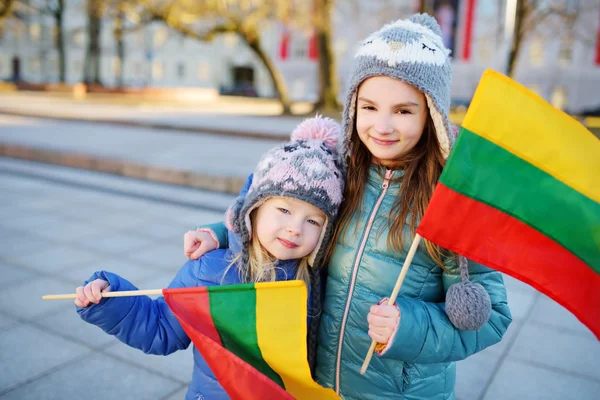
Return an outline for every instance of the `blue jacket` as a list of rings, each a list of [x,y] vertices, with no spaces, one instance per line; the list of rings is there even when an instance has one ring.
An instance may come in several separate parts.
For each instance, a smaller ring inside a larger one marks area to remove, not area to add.
[[[146,296],[105,298],[97,305],[93,304],[85,308],[77,308],[77,312],[83,320],[99,327],[109,334],[116,336],[122,342],[132,347],[139,349],[148,354],[166,355],[188,347],[190,340],[162,296],[154,300]],[[173,288],[223,285],[240,283],[237,268],[232,268],[223,276],[238,243],[237,237],[230,233],[229,238],[229,249],[218,249],[207,253],[197,261],[191,260],[184,264],[168,287]],[[194,366],[192,378],[186,397],[189,400],[205,399],[216,400],[229,398],[196,348],[194,348]],[[95,272],[86,283],[99,278],[109,282],[113,291],[138,290],[133,284],[115,274],[104,271]],[[277,262],[277,280],[293,280],[297,271],[297,262],[293,260]]]
[[[452,325],[445,312],[445,293],[451,285],[460,281],[460,273],[454,264],[448,263],[443,270],[430,258],[422,242],[419,247],[401,288],[397,302],[401,312],[400,322],[395,337],[383,355],[374,355],[365,375],[359,375],[360,368],[370,346],[367,317],[370,307],[391,294],[406,254],[388,250],[387,243],[389,214],[402,183],[393,180],[387,188],[377,166],[370,169],[361,204],[361,214],[353,217],[344,238],[340,238],[327,269],[328,275],[318,341],[316,379],[322,386],[338,388],[341,396],[346,400],[371,399],[441,400],[454,399],[455,363],[501,340],[511,320],[502,277],[500,273],[469,260],[470,280],[481,284],[490,293],[492,312],[488,323],[476,332],[459,330]],[[406,223],[404,233],[406,249],[410,244],[412,235]],[[393,177],[398,178],[403,171],[395,171]],[[374,223],[368,224],[371,216]]]

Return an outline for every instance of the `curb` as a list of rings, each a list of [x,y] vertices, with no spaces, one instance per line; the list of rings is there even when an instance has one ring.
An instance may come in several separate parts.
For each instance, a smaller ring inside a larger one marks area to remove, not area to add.
[[[237,195],[247,179],[235,177],[211,175],[146,165],[118,159],[96,157],[90,154],[56,151],[37,147],[0,143],[0,156],[18,159],[100,172],[160,183],[177,185],[200,189]]]
[[[279,142],[289,140],[290,132],[264,133],[253,131],[245,131],[216,127],[202,127],[185,125],[177,126],[164,123],[151,123],[133,120],[113,119],[95,119],[82,117],[53,115],[42,113],[31,113],[0,108],[0,115],[37,118],[71,122],[84,122],[98,124],[115,125],[129,127],[174,131],[181,133],[204,134],[211,135],[215,134],[233,137],[240,137],[256,139],[269,140]]]

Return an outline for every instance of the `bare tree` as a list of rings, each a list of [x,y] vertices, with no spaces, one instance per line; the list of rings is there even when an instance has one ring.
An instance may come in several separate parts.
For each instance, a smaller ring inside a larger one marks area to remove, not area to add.
[[[16,0],[0,0],[0,20],[5,17],[9,16],[12,10],[12,6],[16,3]]]
[[[100,42],[102,22],[102,16],[105,9],[102,0],[88,0],[87,7],[88,23],[87,25],[88,41],[86,52],[84,68],[84,77],[83,81],[87,84],[102,84],[100,74],[101,47]]]
[[[588,32],[576,32],[575,27],[577,20],[588,12],[594,9],[590,2],[582,1],[571,2],[554,0],[543,2],[536,0],[517,0],[514,30],[510,47],[506,71],[508,76],[514,77],[516,65],[524,42],[534,34],[545,33],[549,35],[560,35],[565,36],[571,40],[590,40]]]
[[[332,12],[334,0],[315,0],[314,10],[315,14],[315,19],[314,24],[316,28],[319,59],[319,96],[316,107],[326,112],[338,111],[339,107],[337,96],[339,89],[336,77],[336,67],[335,56],[332,50],[332,38],[333,34],[332,29]]]
[[[284,0],[265,0],[261,2],[255,1],[251,2],[242,0],[225,2],[211,1],[181,0],[170,1],[148,0],[146,4],[153,20],[159,20],[165,22],[168,26],[184,35],[201,41],[210,42],[217,36],[221,34],[230,33],[237,35],[257,57],[265,67],[271,78],[276,93],[282,105],[284,113],[290,113],[291,104],[286,83],[282,75],[263,47],[261,41],[260,34],[266,20],[273,19],[279,15],[287,13],[290,4]]]
[[[65,8],[65,0],[46,0],[46,4],[42,11],[44,13],[51,15],[54,20],[55,32],[54,42],[58,53],[58,58],[59,80],[63,84],[66,80],[66,56],[64,38],[64,21],[63,17]]]
[[[66,52],[64,38],[64,21],[63,17],[65,8],[65,0],[41,0],[35,1],[16,0],[12,1],[6,1],[0,2],[0,19],[5,16],[10,16],[22,20],[34,14],[51,16],[54,23],[54,32],[53,43],[58,54],[59,82],[64,83],[66,79]],[[23,11],[12,10],[11,7],[18,4],[22,7]]]

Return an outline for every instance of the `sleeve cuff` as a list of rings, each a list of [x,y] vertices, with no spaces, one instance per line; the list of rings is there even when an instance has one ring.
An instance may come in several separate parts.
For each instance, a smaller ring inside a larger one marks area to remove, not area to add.
[[[383,355],[391,348],[399,326],[400,320],[400,316],[399,316],[396,323],[394,330],[387,344],[377,343],[375,349],[375,353],[379,355]],[[380,305],[389,301],[389,298],[384,298],[377,303]],[[400,313],[400,309],[395,301],[393,305]]]

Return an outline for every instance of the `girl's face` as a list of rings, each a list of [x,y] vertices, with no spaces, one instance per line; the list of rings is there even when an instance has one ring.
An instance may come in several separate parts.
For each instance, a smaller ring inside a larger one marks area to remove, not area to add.
[[[318,243],[326,218],[325,214],[318,208],[306,202],[289,198],[271,198],[263,203],[258,209],[255,221],[256,236],[260,243],[271,255],[280,260],[299,259],[309,255],[314,249]]]
[[[377,76],[366,79],[359,87],[357,98],[356,124],[357,132],[361,141],[367,148],[377,163],[387,167],[408,153],[419,141],[423,132],[429,112],[424,94],[412,86],[399,80],[383,76]]]

